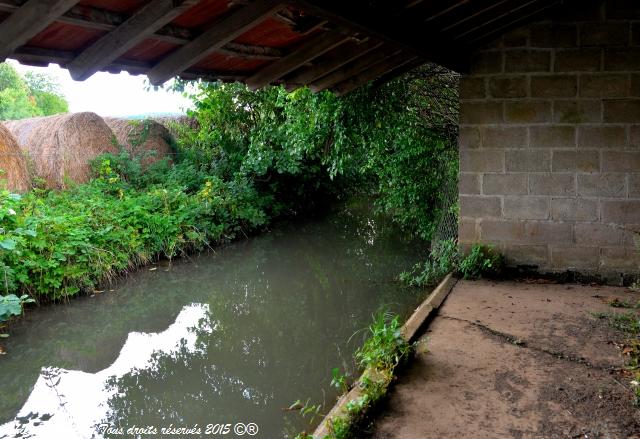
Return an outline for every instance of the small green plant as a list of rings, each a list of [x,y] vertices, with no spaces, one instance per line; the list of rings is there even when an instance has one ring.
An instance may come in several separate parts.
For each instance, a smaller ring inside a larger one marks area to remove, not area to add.
[[[346,392],[349,387],[347,380],[347,376],[341,373],[340,368],[332,368],[332,375],[331,386],[342,392]]]
[[[408,357],[411,351],[411,346],[403,337],[401,333],[400,317],[386,312],[380,312],[374,317],[374,321],[369,328],[369,337],[361,348],[357,350],[355,357],[362,369],[371,368],[384,371],[393,370],[395,366]]]
[[[288,410],[293,411],[298,411],[303,418],[310,417],[309,423],[312,424],[317,416],[321,416],[320,412],[321,408],[321,405],[316,405],[312,404],[309,398],[304,403],[300,400],[295,401],[294,403],[289,406]]]
[[[13,294],[3,296],[0,296],[0,325],[1,325],[11,320],[12,318],[17,317],[23,314],[24,305],[35,301],[25,294],[19,297]],[[6,337],[6,334],[0,334],[0,337]]]
[[[400,280],[412,286],[418,286],[418,287],[435,285],[445,276],[452,271],[456,270],[459,259],[458,245],[456,240],[451,239],[437,242],[433,245],[430,251],[429,257],[425,262],[416,264],[410,272],[404,272],[400,274]]]
[[[471,249],[468,255],[461,260],[458,268],[464,279],[478,279],[482,277],[494,277],[499,275],[505,267],[504,257],[491,246],[478,244],[474,244]]]
[[[638,335],[640,332],[640,317],[636,314],[632,312],[620,313],[601,312],[599,313],[593,313],[594,316],[600,319],[606,319],[610,326],[620,331],[634,335]]]

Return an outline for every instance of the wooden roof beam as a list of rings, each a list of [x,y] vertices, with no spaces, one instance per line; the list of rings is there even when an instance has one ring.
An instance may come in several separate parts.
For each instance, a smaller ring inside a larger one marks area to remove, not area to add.
[[[77,5],[55,20],[65,24],[70,24],[90,29],[106,31],[114,31],[130,18],[125,15],[102,9],[81,5]],[[273,60],[283,57],[280,50],[267,47],[232,43],[228,43],[218,50],[221,54],[248,59]],[[160,41],[181,45],[187,44],[197,36],[189,29],[169,24],[163,27],[153,34],[149,38]],[[0,0],[0,11],[12,13],[18,10],[23,2],[22,0]]]
[[[76,4],[79,0],[29,0],[7,18],[0,25],[0,61],[4,61],[16,48],[25,44],[32,38],[44,30],[60,16]]]
[[[343,81],[347,78],[355,76],[379,62],[384,60],[401,52],[401,49],[389,46],[385,46],[367,55],[358,58],[352,62],[313,82],[310,87],[315,93],[329,88]]]
[[[216,23],[208,30],[184,46],[176,50],[157,64],[147,73],[152,84],[159,85],[172,77],[177,75],[227,43],[230,42],[282,8],[284,4],[282,0],[257,0],[250,5],[240,8]]]
[[[152,0],[138,10],[121,25],[97,41],[82,52],[71,62],[67,66],[73,79],[79,81],[85,80],[115,60],[197,3],[197,0]]]
[[[501,14],[497,14],[490,19],[468,29],[463,32],[456,35],[456,39],[463,40],[470,40],[474,43],[498,32],[503,29],[508,25],[502,25],[503,21],[509,23],[518,22],[547,9],[557,4],[562,2],[562,0],[529,0]],[[482,33],[488,26],[490,30],[486,32]],[[535,12],[525,12],[532,8]],[[473,35],[481,35],[474,38]],[[542,2],[543,6],[539,6]]]
[[[340,28],[334,30],[319,34],[305,42],[297,49],[287,56],[265,67],[247,79],[247,85],[254,90],[265,86],[304,65],[308,62],[342,44],[346,41],[353,38]]]
[[[390,72],[406,65],[417,61],[418,57],[412,56],[405,53],[401,52],[378,63],[359,74],[347,79],[333,87],[332,88],[338,96],[342,96]]]
[[[370,39],[358,44],[355,43],[347,48],[342,47],[334,54],[329,54],[326,59],[323,59],[315,65],[302,69],[290,77],[286,78],[286,83],[301,85],[307,85],[320,78],[342,67],[352,61],[364,55],[381,46],[383,43]]]
[[[310,14],[319,16],[348,29],[370,36],[387,43],[395,45],[409,53],[437,63],[454,70],[463,71],[468,70],[467,62],[469,50],[464,44],[450,40],[446,40],[439,34],[410,16],[400,20],[390,16],[384,10],[369,6],[362,7],[362,2],[338,0],[293,0],[300,8]]]

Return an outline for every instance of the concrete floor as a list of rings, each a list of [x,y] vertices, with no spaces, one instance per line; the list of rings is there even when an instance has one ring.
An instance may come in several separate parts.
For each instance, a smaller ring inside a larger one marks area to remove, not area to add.
[[[640,296],[621,288],[515,282],[461,281],[453,290],[425,335],[429,352],[419,355],[403,370],[367,436],[378,439],[468,438],[630,438],[640,434],[640,411],[633,406],[633,395],[620,371],[625,362],[619,342],[625,337],[610,328],[605,321],[594,318],[591,312],[616,310],[607,305],[607,299],[616,298],[636,302]]]

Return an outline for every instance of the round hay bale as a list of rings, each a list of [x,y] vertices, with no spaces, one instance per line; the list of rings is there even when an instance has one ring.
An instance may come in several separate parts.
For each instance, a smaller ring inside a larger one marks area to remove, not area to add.
[[[26,153],[33,164],[35,174],[44,179],[47,188],[56,189],[65,188],[69,182],[84,183],[90,180],[91,176],[90,162],[98,156],[105,153],[117,153],[118,149],[113,140],[113,133],[101,117],[94,113],[87,112],[81,113],[59,115],[6,122],[6,126],[15,136],[21,149]]]
[[[132,120],[116,118],[105,118],[104,120],[113,132],[118,143],[128,151],[132,157],[136,157],[140,158],[142,167],[145,168],[154,163],[165,158],[171,158],[173,153],[172,145],[174,141],[172,136],[166,128],[157,122],[151,119],[139,120]]]
[[[177,115],[175,116],[171,116],[157,117],[153,118],[154,121],[160,124],[166,128],[171,134],[175,139],[179,136],[182,126],[192,130],[199,130],[199,124],[197,119],[184,115]]]
[[[4,171],[0,179],[6,179],[7,183],[7,188],[12,191],[21,193],[27,191],[32,188],[31,179],[28,170],[26,161],[15,138],[7,128],[0,122],[0,169]]]

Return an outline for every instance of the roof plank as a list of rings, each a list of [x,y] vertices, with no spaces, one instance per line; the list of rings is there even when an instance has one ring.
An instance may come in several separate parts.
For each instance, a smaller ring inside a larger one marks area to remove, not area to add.
[[[334,30],[319,34],[307,41],[287,56],[265,67],[247,79],[247,85],[254,90],[265,86],[300,67],[308,62],[338,46],[352,38],[341,29],[334,29]]]
[[[330,0],[295,0],[296,4],[309,13],[320,16],[344,27],[369,35],[387,43],[395,45],[408,52],[440,64],[453,70],[464,71],[468,70],[467,62],[469,50],[463,43],[445,39],[440,34],[416,19],[409,13],[400,18],[390,17],[380,9],[365,5],[358,1]]]
[[[325,76],[313,82],[310,87],[315,93],[331,87],[348,78],[358,74],[377,63],[401,52],[401,49],[390,46],[384,46],[368,55],[363,56]]]
[[[341,67],[381,46],[383,43],[370,39],[368,40],[351,46],[347,48],[340,48],[341,50],[334,54],[329,54],[327,59],[323,59],[320,63],[303,69],[297,73],[286,79],[288,83],[299,85],[307,85],[316,80],[332,72]]]
[[[399,69],[408,64],[415,62],[418,58],[409,56],[405,53],[401,52],[378,63],[377,63],[370,68],[338,84],[332,88],[337,95],[340,96],[344,95],[392,71]]]
[[[137,11],[122,24],[87,48],[71,62],[67,66],[74,80],[85,80],[112,62],[178,16],[196,4],[198,0],[152,0]]]
[[[32,38],[44,30],[60,16],[76,4],[79,0],[29,0],[11,15],[0,23],[0,61],[2,61],[13,52],[16,48],[25,44]]]
[[[220,20],[209,29],[189,43],[173,52],[157,64],[147,73],[152,84],[159,85],[185,70],[217,49],[230,42],[282,8],[284,4],[282,0],[258,0],[250,5],[241,8]]]

